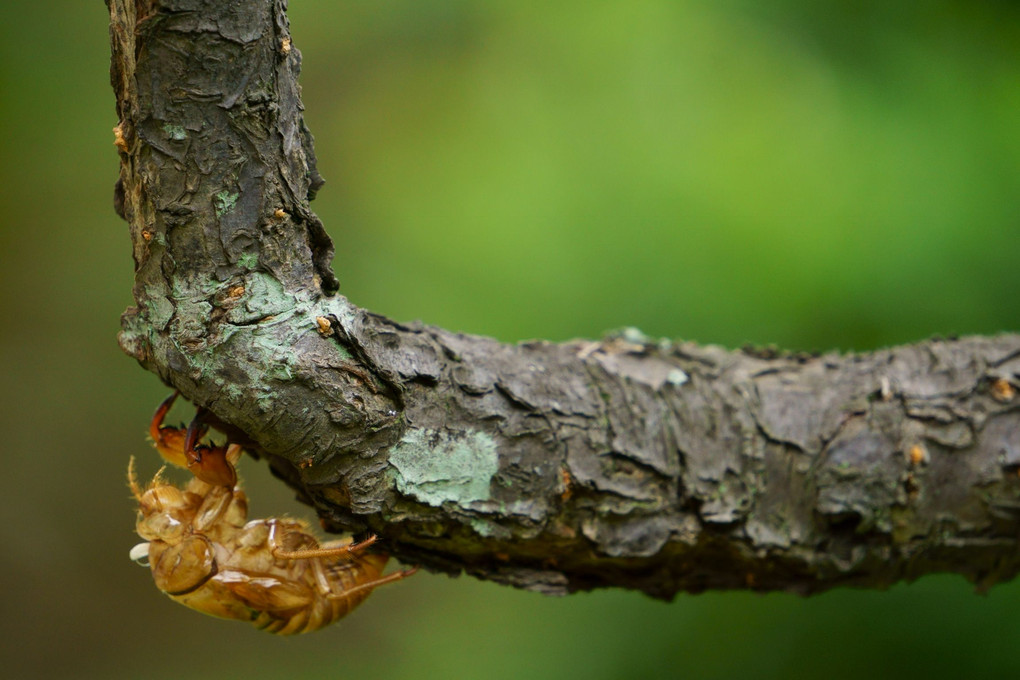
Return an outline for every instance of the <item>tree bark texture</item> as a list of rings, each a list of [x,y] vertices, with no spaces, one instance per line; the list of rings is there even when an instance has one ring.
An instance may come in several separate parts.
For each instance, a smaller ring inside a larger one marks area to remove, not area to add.
[[[1020,409],[1013,389],[1020,371],[1020,335],[939,340],[862,355],[810,356],[653,341],[630,329],[593,342],[507,344],[418,324],[399,324],[356,307],[341,296],[330,266],[334,247],[308,204],[321,184],[297,86],[301,55],[292,44],[283,0],[109,0],[121,169],[116,196],[117,211],[129,222],[136,268],[135,305],[123,316],[120,343],[126,352],[221,421],[222,429],[260,455],[316,508],[329,530],[376,533],[387,551],[405,561],[552,594],[616,585],[661,597],[713,588],[779,589],[807,594],[840,585],[880,587],[935,571],[956,571],[984,587],[1013,576],[1020,567]]]

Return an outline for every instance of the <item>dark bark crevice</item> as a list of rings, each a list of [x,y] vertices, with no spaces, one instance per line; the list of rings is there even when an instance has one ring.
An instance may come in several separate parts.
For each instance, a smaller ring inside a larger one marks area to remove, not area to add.
[[[800,355],[652,340],[631,329],[591,342],[507,344],[418,324],[400,324],[358,308],[341,296],[330,266],[333,244],[308,204],[321,184],[300,100],[300,56],[290,37],[284,0],[181,0],[151,1],[109,0],[121,169],[117,205],[130,226],[136,269],[135,306],[125,313],[120,339],[123,350],[220,420],[314,505],[330,530],[378,533],[388,551],[406,561],[555,594],[604,586],[634,588],[658,597],[713,588],[781,589],[805,594],[841,585],[880,587],[935,571],[955,571],[984,586],[1012,577],[1020,566],[1020,405],[1013,388],[1020,373],[1020,335],[937,340],[861,355]]]

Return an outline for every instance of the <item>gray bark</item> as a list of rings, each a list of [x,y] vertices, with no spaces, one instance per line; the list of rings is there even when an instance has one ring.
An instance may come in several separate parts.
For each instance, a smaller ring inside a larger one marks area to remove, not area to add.
[[[321,183],[296,84],[301,55],[291,42],[284,0],[109,0],[121,169],[115,203],[130,227],[136,269],[135,304],[123,316],[120,344],[129,355],[217,417],[223,430],[261,456],[313,505],[330,530],[377,533],[387,551],[404,561],[553,594],[609,586],[637,589],[659,598],[712,588],[782,589],[806,594],[840,585],[879,587],[939,570],[957,572],[984,586],[1012,577],[1020,566],[1020,409],[1012,387],[1020,373],[1020,335],[937,340],[868,354],[811,356],[653,341],[630,329],[593,342],[507,344],[418,324],[399,324],[356,307],[341,296],[330,266],[334,246],[308,205]]]

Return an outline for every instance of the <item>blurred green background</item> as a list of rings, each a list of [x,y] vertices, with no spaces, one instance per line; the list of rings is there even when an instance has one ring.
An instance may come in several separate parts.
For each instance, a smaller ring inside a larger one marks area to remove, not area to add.
[[[336,242],[342,293],[373,311],[512,341],[534,337],[561,340],[634,324],[649,334],[724,344],[774,344],[793,349],[866,349],[939,335],[1016,330],[1020,300],[1020,8],[1010,1],[606,0],[489,3],[482,0],[291,0],[295,44],[305,52],[304,99],[326,183],[314,205]],[[703,678],[1015,677],[1020,669],[1020,583],[1005,584],[981,598],[960,578],[939,575],[883,593],[843,590],[808,599],[732,592],[680,597],[669,605],[621,591],[553,599],[462,578],[422,575],[376,594],[350,618],[316,635],[284,640],[192,613],[158,594],[146,572],[126,559],[133,537],[133,508],[123,479],[129,454],[141,455],[143,476],[156,470],[144,434],[149,415],[168,390],[115,347],[119,313],[130,303],[132,268],[127,232],[110,207],[117,162],[110,129],[117,123],[109,81],[106,15],[102,2],[6,0],[0,7],[5,36],[0,43],[0,442],[4,466],[0,481],[0,666],[8,677],[163,678],[279,677],[492,678]],[[310,514],[258,464],[248,460],[241,469],[251,488],[254,514]]]

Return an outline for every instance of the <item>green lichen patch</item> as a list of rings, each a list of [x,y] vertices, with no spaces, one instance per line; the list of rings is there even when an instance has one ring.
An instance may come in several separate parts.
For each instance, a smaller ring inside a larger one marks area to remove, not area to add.
[[[213,201],[217,217],[220,217],[233,209],[239,197],[239,193],[231,192],[224,190],[214,195]]]
[[[223,381],[222,388],[223,386],[223,391],[227,398],[232,401],[240,401],[244,396],[244,391],[238,386],[231,382]]]
[[[649,344],[651,341],[647,335],[638,328],[631,326],[622,328],[618,332],[618,336],[626,342],[639,345]]]
[[[165,123],[162,129],[169,139],[180,141],[187,138],[187,134],[183,126],[170,124],[171,123]]]
[[[147,305],[145,310],[154,329],[163,330],[172,318],[175,312],[174,304],[164,295],[162,287],[157,288],[150,286],[146,288]]]
[[[494,538],[509,539],[512,535],[508,529],[488,520],[477,518],[468,521],[473,530],[481,536],[488,538]]]
[[[453,502],[462,505],[475,501],[484,501],[490,499],[490,484],[499,467],[495,441],[485,432],[471,431],[462,432],[442,430],[415,429],[408,431],[390,453],[391,474],[394,484],[401,493],[412,496],[429,505],[440,506],[445,502]]]
[[[689,376],[683,371],[679,369],[673,369],[666,375],[666,382],[674,386],[680,386],[688,382]]]
[[[258,264],[258,255],[255,253],[242,253],[238,259],[238,265],[243,268],[248,270],[252,270],[256,268]]]
[[[285,313],[294,311],[296,304],[294,298],[277,279],[268,273],[255,272],[245,278],[246,296],[243,310],[250,317],[278,316]]]

